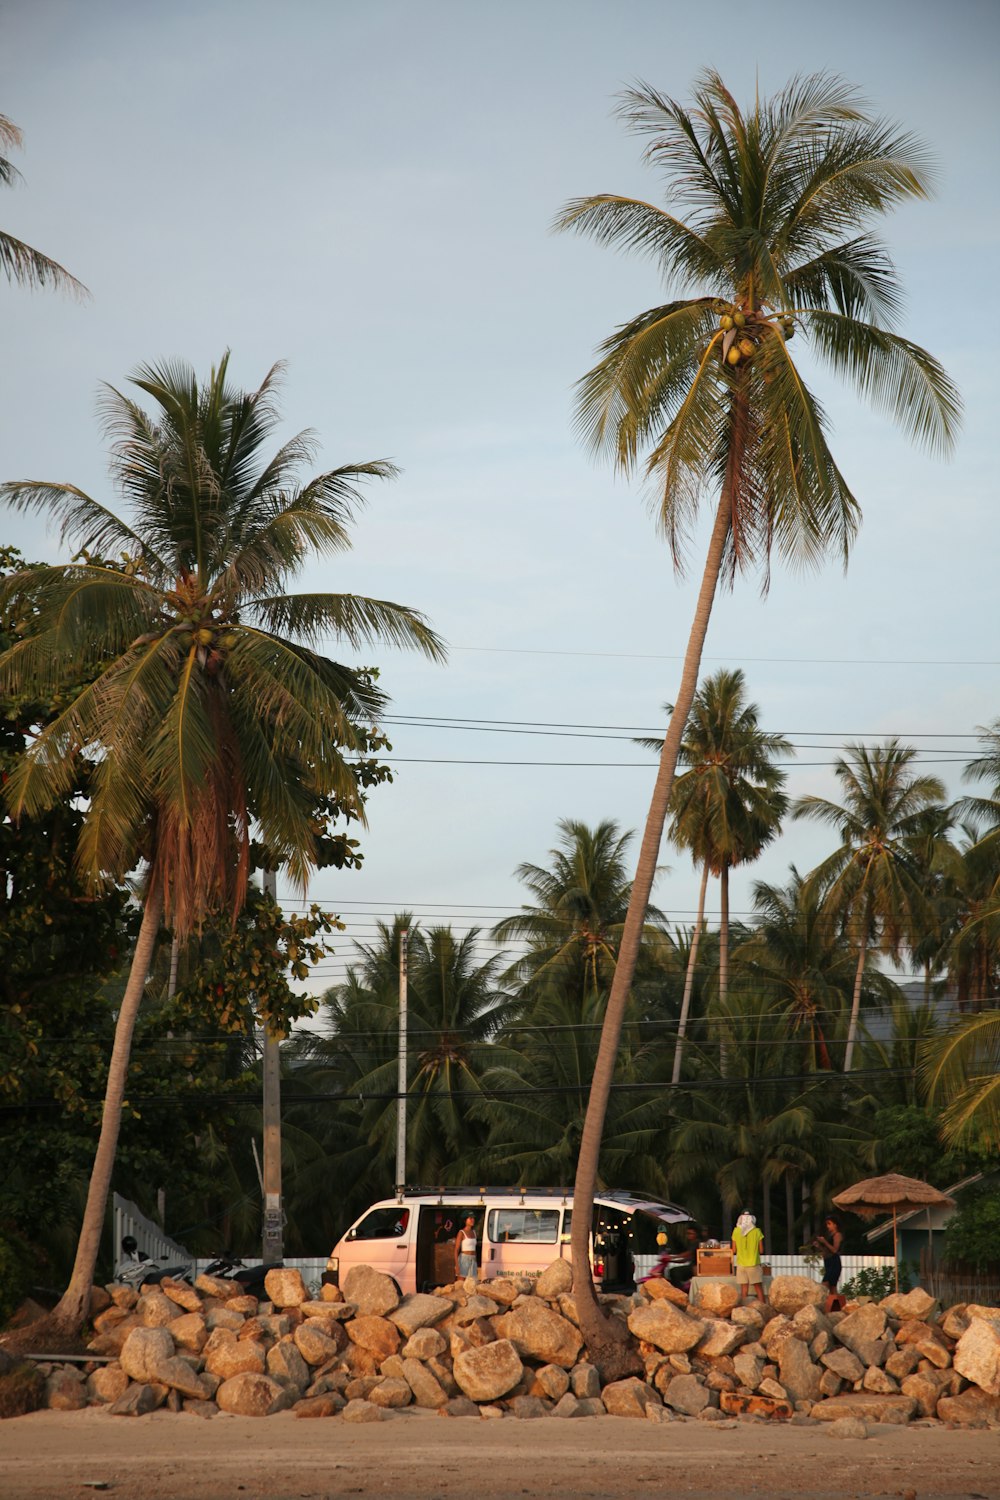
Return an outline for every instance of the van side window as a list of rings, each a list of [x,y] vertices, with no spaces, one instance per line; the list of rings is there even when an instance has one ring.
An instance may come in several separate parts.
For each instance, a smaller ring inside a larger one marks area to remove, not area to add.
[[[488,1237],[494,1243],[515,1242],[556,1243],[559,1224],[559,1209],[532,1209],[518,1207],[492,1210],[489,1216]]]
[[[394,1206],[374,1209],[359,1223],[354,1232],[354,1239],[369,1240],[396,1238],[405,1233],[408,1225],[410,1209]]]

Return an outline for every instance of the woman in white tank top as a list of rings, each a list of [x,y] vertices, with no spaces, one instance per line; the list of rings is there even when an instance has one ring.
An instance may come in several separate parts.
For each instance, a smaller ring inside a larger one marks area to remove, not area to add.
[[[477,1241],[474,1216],[470,1214],[466,1218],[464,1227],[456,1238],[456,1274],[459,1279],[476,1275],[476,1261]]]

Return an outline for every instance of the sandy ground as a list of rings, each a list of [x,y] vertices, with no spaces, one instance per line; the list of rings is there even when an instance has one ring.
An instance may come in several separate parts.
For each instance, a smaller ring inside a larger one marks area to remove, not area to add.
[[[823,1427],[797,1428],[741,1423],[731,1428],[694,1422],[663,1425],[611,1417],[571,1421],[446,1419],[422,1412],[400,1413],[385,1422],[357,1427],[334,1419],[304,1421],[285,1414],[258,1420],[220,1415],[208,1421],[192,1415],[160,1412],[134,1419],[109,1417],[100,1407],[73,1413],[42,1412],[0,1423],[0,1494],[4,1500],[71,1500],[107,1491],[116,1500],[322,1500],[351,1496],[391,1496],[395,1500],[429,1500],[437,1496],[466,1500],[505,1500],[535,1495],[560,1500],[702,1495],[710,1500],[750,1495],[775,1500],[849,1500],[853,1497],[905,1496],[907,1500],[996,1500],[1000,1493],[1000,1434],[996,1432],[898,1426],[872,1427],[869,1439],[834,1439]]]

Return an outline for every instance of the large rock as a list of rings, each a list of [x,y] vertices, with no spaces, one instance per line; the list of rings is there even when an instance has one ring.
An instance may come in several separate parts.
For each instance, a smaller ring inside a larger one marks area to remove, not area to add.
[[[222,1382],[227,1382],[242,1374],[264,1375],[266,1365],[265,1351],[261,1344],[253,1340],[233,1340],[216,1344],[205,1357],[205,1370],[219,1377]]]
[[[509,1339],[522,1357],[527,1357],[544,1364],[556,1364],[569,1369],[575,1364],[583,1344],[582,1336],[577,1328],[541,1301],[530,1299],[493,1319],[496,1331],[501,1339]]]
[[[100,1365],[87,1377],[87,1391],[93,1401],[108,1403],[118,1400],[128,1388],[129,1378],[119,1364]]]
[[[598,1370],[593,1364],[583,1361],[572,1368],[570,1372],[570,1382],[572,1393],[580,1400],[595,1398],[600,1398],[600,1378]]]
[[[971,1386],[957,1395],[942,1395],[937,1406],[937,1416],[942,1420],[975,1427],[1000,1424],[1000,1397],[989,1394],[977,1386]]]
[[[816,1402],[820,1395],[821,1370],[813,1363],[807,1345],[797,1338],[793,1337],[783,1342],[779,1355],[779,1369],[780,1381],[788,1396],[793,1402],[804,1401]]]
[[[729,1315],[740,1301],[740,1289],[726,1281],[704,1280],[697,1283],[693,1300],[699,1309],[725,1317]]]
[[[902,1321],[913,1319],[927,1321],[938,1311],[939,1305],[936,1299],[922,1288],[918,1287],[906,1293],[894,1293],[882,1299],[879,1305],[889,1317]]]
[[[453,1310],[455,1304],[451,1299],[419,1293],[405,1296],[399,1304],[388,1313],[389,1318],[401,1331],[407,1339],[420,1329],[431,1326],[439,1322]]]
[[[461,1328],[480,1319],[493,1316],[500,1312],[502,1304],[492,1298],[479,1293],[473,1293],[462,1303],[456,1306],[449,1320],[450,1327]]]
[[[901,1380],[915,1372],[919,1366],[921,1357],[917,1349],[911,1345],[904,1348],[897,1349],[886,1358],[885,1367],[886,1372],[896,1379]]]
[[[832,1325],[829,1320],[816,1304],[808,1304],[800,1309],[792,1316],[792,1323],[795,1336],[810,1345],[817,1339],[825,1337],[832,1342]]]
[[[396,1325],[387,1319],[376,1315],[360,1315],[345,1325],[348,1338],[353,1343],[372,1352],[379,1361],[398,1353],[401,1343],[400,1332]]]
[[[413,1398],[412,1391],[407,1381],[401,1378],[388,1377],[381,1380],[369,1393],[367,1398],[370,1403],[386,1409],[398,1409],[410,1404]]]
[[[641,1293],[647,1300],[652,1301],[666,1300],[679,1307],[685,1309],[690,1305],[690,1299],[688,1295],[664,1278],[658,1277],[643,1283],[640,1289]]]
[[[292,1406],[295,1400],[294,1394],[285,1386],[264,1374],[242,1373],[223,1381],[216,1393],[215,1399],[220,1410],[234,1415],[256,1417],[267,1416]]]
[[[311,1371],[291,1337],[280,1341],[269,1349],[266,1356],[266,1371],[272,1378],[301,1392],[305,1391],[310,1382]]]
[[[886,1328],[886,1315],[880,1307],[872,1302],[861,1306],[841,1318],[834,1328],[835,1336],[840,1343],[854,1352],[867,1364],[874,1361],[866,1357],[870,1352],[870,1345],[881,1340]]]
[[[134,1382],[129,1385],[124,1393],[107,1408],[108,1414],[115,1416],[136,1416],[145,1415],[161,1407],[168,1396],[168,1388],[160,1384]]]
[[[368,1423],[385,1420],[389,1414],[388,1410],[371,1404],[367,1400],[355,1399],[348,1402],[342,1413],[342,1420],[351,1423]]]
[[[693,1375],[678,1375],[666,1386],[663,1396],[665,1404],[685,1415],[695,1416],[712,1403],[709,1393],[697,1378]]]
[[[402,1373],[413,1394],[414,1404],[429,1409],[436,1409],[444,1406],[448,1399],[448,1394],[435,1376],[421,1361],[413,1359],[403,1359],[402,1364]],[[496,1347],[490,1344],[489,1348]]]
[[[957,1304],[944,1312],[939,1321],[940,1330],[948,1337],[956,1341],[967,1331],[970,1321],[966,1304]]]
[[[883,1369],[876,1365],[868,1367],[863,1378],[863,1389],[873,1393],[888,1394],[896,1394],[900,1389],[898,1382]]]
[[[752,1392],[756,1390],[763,1376],[764,1360],[745,1349],[741,1350],[733,1356],[734,1373],[741,1386]]]
[[[310,1295],[298,1268],[273,1268],[266,1273],[264,1285],[267,1297],[276,1308],[298,1307],[310,1300]]]
[[[568,1293],[572,1287],[573,1274],[571,1261],[559,1259],[550,1264],[542,1273],[536,1282],[535,1291],[536,1295],[545,1299],[554,1299],[563,1293]]]
[[[198,1313],[183,1313],[170,1324],[169,1331],[177,1347],[196,1354],[200,1353],[206,1344],[208,1332],[204,1318]]]
[[[454,1378],[464,1394],[479,1403],[489,1403],[506,1395],[522,1380],[523,1364],[514,1343],[507,1339],[500,1339],[479,1348],[472,1348],[456,1356],[453,1365]]]
[[[217,1298],[224,1302],[242,1290],[239,1284],[221,1277],[203,1273],[196,1278],[195,1284],[195,1290],[207,1297]]]
[[[691,1317],[669,1302],[663,1300],[634,1309],[627,1319],[629,1329],[637,1338],[656,1347],[665,1353],[682,1353],[694,1348],[705,1335],[708,1326],[704,1320]]]
[[[602,1394],[602,1400],[608,1414],[614,1416],[644,1418],[649,1404],[661,1405],[660,1399],[656,1392],[649,1384],[635,1377],[628,1378],[605,1385]]]
[[[318,1367],[336,1356],[347,1341],[347,1336],[337,1324],[337,1338],[317,1325],[320,1320],[314,1319],[307,1319],[294,1330],[293,1338],[302,1356],[309,1366]]]
[[[959,1340],[953,1355],[953,1367],[968,1380],[991,1396],[1000,1396],[1000,1310],[968,1305],[966,1312],[970,1319],[968,1327]]]
[[[807,1277],[791,1275],[773,1277],[767,1296],[770,1306],[779,1312],[791,1316],[801,1308],[809,1305],[818,1306],[825,1300],[826,1293],[822,1284]]]
[[[821,1358],[821,1365],[832,1371],[842,1380],[852,1384],[862,1379],[865,1372],[865,1367],[854,1353],[846,1348],[840,1347],[828,1351]]]
[[[201,1299],[197,1292],[188,1282],[174,1278],[164,1277],[159,1284],[160,1292],[176,1304],[184,1311],[190,1313],[200,1313],[202,1308]]]
[[[79,1372],[58,1367],[47,1377],[45,1385],[45,1403],[49,1410],[66,1411],[74,1411],[84,1409],[88,1404],[88,1392],[83,1378]]]
[[[395,1284],[390,1277],[365,1265],[351,1267],[344,1280],[343,1290],[346,1301],[356,1303],[358,1314],[382,1316],[389,1314],[399,1306],[401,1299]]]
[[[535,1378],[530,1394],[540,1395],[557,1402],[570,1390],[570,1372],[560,1366],[546,1365],[536,1371]]]
[[[442,1355],[448,1348],[448,1341],[437,1329],[430,1327],[417,1329],[407,1341],[403,1349],[404,1357],[421,1359],[425,1360]]]
[[[733,1355],[747,1340],[746,1330],[723,1319],[713,1319],[708,1322],[706,1334],[699,1343],[696,1351],[698,1355],[711,1358],[718,1358]]]
[[[182,1310],[176,1303],[157,1290],[151,1290],[140,1298],[136,1310],[144,1327],[161,1328],[166,1326],[181,1315]]]
[[[856,1417],[866,1422],[877,1422],[891,1424],[904,1424],[910,1421],[917,1408],[915,1399],[903,1394],[895,1395],[879,1395],[861,1392],[852,1392],[828,1398],[819,1402],[811,1408],[811,1415],[822,1422],[832,1422],[843,1417]]]
[[[161,1365],[175,1356],[175,1345],[170,1333],[164,1328],[137,1327],[130,1332],[121,1349],[120,1360],[121,1367],[132,1380],[138,1383],[154,1383],[158,1381],[157,1372]]]

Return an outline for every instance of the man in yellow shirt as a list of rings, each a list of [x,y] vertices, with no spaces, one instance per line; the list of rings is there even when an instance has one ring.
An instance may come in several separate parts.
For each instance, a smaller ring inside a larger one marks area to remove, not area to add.
[[[740,1293],[740,1305],[744,1300],[744,1288],[751,1288],[757,1300],[764,1301],[761,1253],[763,1234],[756,1226],[755,1216],[745,1211],[740,1216],[732,1235],[736,1277]]]

